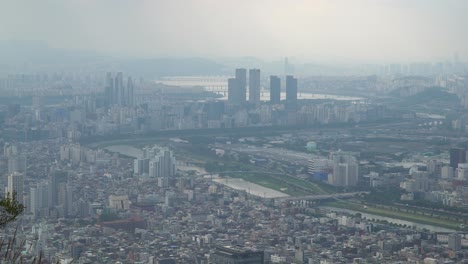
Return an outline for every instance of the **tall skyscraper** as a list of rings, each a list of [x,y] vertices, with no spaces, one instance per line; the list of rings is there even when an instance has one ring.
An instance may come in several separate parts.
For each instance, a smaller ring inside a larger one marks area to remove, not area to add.
[[[239,102],[237,102],[241,104],[246,102],[246,95],[247,89],[246,91],[247,81],[247,73],[246,69],[242,68],[235,70],[235,76],[238,82],[238,90]]]
[[[115,78],[112,77],[112,73],[108,72],[106,76],[105,99],[108,106],[125,106],[132,107],[134,104],[134,86],[132,78],[128,77],[126,86],[124,85],[123,78],[123,74],[124,73],[120,72],[116,74]]]
[[[237,104],[239,100],[239,95],[238,91],[239,89],[238,80],[235,78],[229,78],[228,81],[228,102],[231,104]]]
[[[335,186],[340,186],[344,187],[351,186],[356,186],[358,181],[358,164],[356,158],[348,154],[338,153],[340,152],[331,154],[331,158],[333,161],[333,173],[329,179],[329,183]]]
[[[292,76],[288,75],[286,78],[286,108],[287,110],[291,110],[293,111],[297,109],[297,96],[298,90],[297,79]]]
[[[108,106],[113,105],[115,101],[114,96],[114,80],[111,72],[108,72],[106,76],[106,81],[105,94],[105,98],[107,105]]]
[[[459,163],[465,163],[466,161],[466,150],[462,148],[451,148],[450,151],[450,167],[453,167],[451,168],[455,169],[457,168]]]
[[[37,216],[47,211],[49,206],[48,201],[48,192],[49,188],[47,182],[41,182],[37,184],[37,185],[30,188],[30,207],[29,209],[31,213],[35,216]]]
[[[114,85],[114,92],[116,100],[115,103],[116,105],[121,106],[123,105],[125,94],[123,83],[123,76],[122,72],[118,72],[115,78]]]
[[[24,183],[23,174],[18,172],[15,172],[8,175],[8,181],[7,185],[6,192],[10,197],[15,197],[16,201],[23,202],[23,189]],[[15,194],[14,195],[14,196],[11,195]]]
[[[133,105],[134,107],[134,89],[133,82],[131,77],[128,77],[127,84],[126,106],[132,107]]]
[[[69,175],[65,172],[61,171],[53,171],[49,174],[48,183],[48,204],[50,208],[52,208],[60,204],[59,197],[60,188],[61,184],[66,183],[68,176]]]
[[[255,104],[259,104],[260,102],[260,70],[258,69],[250,69],[249,72],[249,102]]]
[[[270,76],[270,102],[273,104],[279,104],[281,101],[281,80],[279,77],[275,76]]]

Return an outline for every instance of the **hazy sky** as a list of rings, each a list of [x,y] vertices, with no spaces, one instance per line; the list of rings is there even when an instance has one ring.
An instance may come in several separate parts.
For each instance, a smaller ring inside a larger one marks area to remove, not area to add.
[[[88,50],[128,56],[204,56],[209,57],[230,56],[254,56],[262,58],[275,58],[290,56],[305,60],[378,62],[426,60],[452,58],[456,51],[464,61],[468,59],[468,1],[464,0],[269,0],[58,0],[0,0],[0,40],[39,40],[58,48]]]

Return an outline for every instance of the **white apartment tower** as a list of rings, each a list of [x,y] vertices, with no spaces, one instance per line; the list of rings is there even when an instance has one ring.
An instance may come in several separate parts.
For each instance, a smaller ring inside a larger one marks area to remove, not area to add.
[[[355,157],[349,154],[337,152],[332,154],[331,158],[333,161],[333,173],[329,179],[329,183],[335,186],[345,187],[356,186],[358,182],[358,174],[359,170],[358,167],[358,163]]]
[[[15,172],[8,175],[8,184],[6,189],[6,193],[11,196],[13,194],[15,194],[14,199],[15,197],[16,201],[23,202],[23,189],[24,183],[23,174],[16,172]]]

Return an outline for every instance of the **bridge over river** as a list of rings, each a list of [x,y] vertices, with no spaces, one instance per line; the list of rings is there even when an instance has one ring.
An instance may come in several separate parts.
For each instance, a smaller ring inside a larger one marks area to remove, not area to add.
[[[315,201],[331,199],[343,199],[355,197],[357,195],[367,194],[370,192],[349,192],[347,193],[337,193],[333,194],[317,195],[297,196],[292,196],[276,198],[277,201],[280,202],[302,201]]]

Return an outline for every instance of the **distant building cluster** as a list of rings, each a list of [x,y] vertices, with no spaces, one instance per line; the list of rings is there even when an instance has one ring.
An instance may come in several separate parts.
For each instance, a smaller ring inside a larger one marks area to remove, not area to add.
[[[341,152],[335,152],[331,153],[329,159],[318,158],[310,159],[308,167],[308,172],[317,180],[325,181],[334,186],[345,187],[352,187],[357,185],[359,177],[359,164],[356,158],[353,154],[349,153]]]
[[[235,70],[235,78],[228,79],[228,102],[233,105],[241,105],[248,101],[246,100],[247,96],[247,70],[242,68]],[[260,104],[261,86],[260,69],[249,69],[249,77],[248,102],[256,105]],[[298,94],[298,88],[297,79],[292,76],[286,76],[286,108],[289,110],[294,110],[297,105]],[[270,103],[275,104],[279,104],[281,101],[281,79],[277,76],[270,76]]]
[[[133,82],[131,77],[128,77],[126,84],[124,86],[123,76],[122,72],[118,72],[114,78],[111,73],[107,73],[106,81],[105,94],[106,102],[108,106],[132,107],[134,104],[134,87]]]
[[[172,151],[165,147],[161,147],[156,145],[152,147],[147,147],[143,148],[143,157],[134,160],[134,174],[142,176],[147,176],[151,178],[161,178],[166,179],[174,176],[176,172],[176,161]]]
[[[265,69],[235,69],[234,76],[177,76],[160,78],[168,83],[124,76],[124,72],[8,74],[0,76],[0,144],[4,150],[0,154],[0,195],[13,197],[25,205],[25,211],[18,221],[21,227],[6,226],[1,239],[16,238],[21,256],[29,263],[40,253],[50,263],[129,263],[190,264],[383,263],[463,263],[468,255],[468,159],[466,135],[468,128],[468,79],[465,65],[456,60],[450,63],[434,64],[389,65],[379,68],[380,75],[369,75],[377,69],[373,66],[363,66],[364,75],[326,75],[294,77],[286,61],[284,76]],[[189,82],[188,87],[178,86],[181,81]]]

